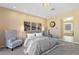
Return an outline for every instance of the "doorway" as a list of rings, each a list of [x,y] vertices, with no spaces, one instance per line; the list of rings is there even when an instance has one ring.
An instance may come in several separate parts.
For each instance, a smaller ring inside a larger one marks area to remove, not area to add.
[[[63,19],[63,30],[64,38],[63,36],[64,40],[64,41],[69,42],[74,42],[74,26],[73,19],[74,21],[73,17],[67,17]]]

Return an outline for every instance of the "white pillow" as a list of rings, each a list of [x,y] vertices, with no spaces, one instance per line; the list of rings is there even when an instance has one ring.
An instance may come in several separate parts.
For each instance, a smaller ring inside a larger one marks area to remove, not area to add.
[[[43,36],[42,33],[36,33],[36,37],[42,37]]]
[[[35,33],[29,33],[28,35],[27,33],[27,38],[35,38]]]

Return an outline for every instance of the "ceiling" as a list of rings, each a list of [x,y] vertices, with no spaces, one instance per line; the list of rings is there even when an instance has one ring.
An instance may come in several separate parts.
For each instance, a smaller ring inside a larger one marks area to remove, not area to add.
[[[0,7],[4,7],[12,9],[23,12],[32,14],[33,15],[39,16],[42,17],[57,16],[65,12],[70,11],[77,9],[79,9],[79,3],[54,3],[50,4],[49,8],[45,8],[42,3],[0,3]],[[53,8],[56,10],[51,10]]]

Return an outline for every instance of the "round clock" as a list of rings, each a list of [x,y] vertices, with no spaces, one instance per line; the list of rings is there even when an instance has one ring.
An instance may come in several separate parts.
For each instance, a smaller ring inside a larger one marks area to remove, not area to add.
[[[51,21],[50,23],[50,27],[55,27],[56,24],[55,21]]]

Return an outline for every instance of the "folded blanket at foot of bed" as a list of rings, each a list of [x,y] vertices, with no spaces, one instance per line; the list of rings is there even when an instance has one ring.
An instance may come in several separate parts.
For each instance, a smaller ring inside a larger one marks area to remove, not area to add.
[[[58,43],[56,38],[44,37],[46,38],[38,38],[34,40],[31,40],[28,46],[29,47],[24,49],[25,54],[32,55],[39,55],[47,51],[52,48]]]

